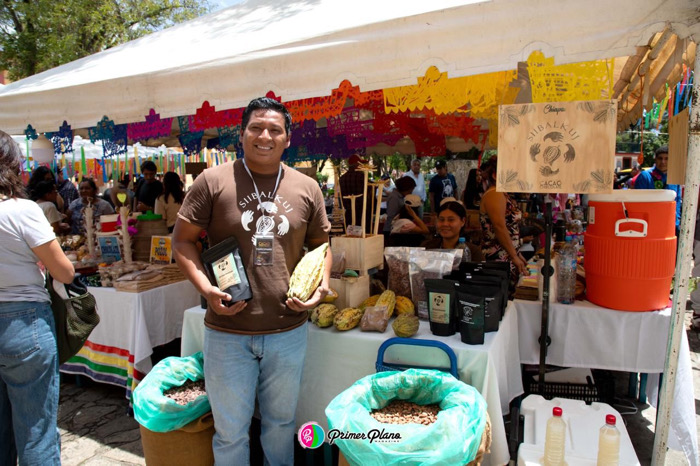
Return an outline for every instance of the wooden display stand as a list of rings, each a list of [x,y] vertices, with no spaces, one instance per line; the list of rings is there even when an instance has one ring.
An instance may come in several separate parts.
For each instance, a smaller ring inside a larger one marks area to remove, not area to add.
[[[343,236],[331,237],[331,248],[335,253],[345,251],[346,268],[358,271],[360,275],[367,275],[368,270],[376,267],[382,269],[384,259],[383,255],[384,243],[384,236],[379,233],[374,235],[369,235],[364,238]]]
[[[339,310],[349,307],[358,307],[365,299],[369,297],[369,275],[365,274],[359,277],[344,277],[340,279],[331,278],[330,283],[330,287],[338,293],[338,298],[333,302]]]

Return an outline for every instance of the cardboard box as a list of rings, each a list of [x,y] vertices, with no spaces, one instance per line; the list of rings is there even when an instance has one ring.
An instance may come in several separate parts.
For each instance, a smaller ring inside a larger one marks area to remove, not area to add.
[[[370,280],[369,275],[364,275],[359,277],[344,277],[340,279],[331,278],[330,283],[330,287],[338,293],[338,297],[333,303],[341,310],[348,307],[358,307],[365,299],[369,297],[369,286]]]
[[[343,236],[331,237],[331,248],[334,253],[345,251],[346,268],[359,271],[361,274],[365,274],[368,270],[376,267],[381,268],[383,264],[384,237],[381,233],[377,235],[371,235],[364,238]]]

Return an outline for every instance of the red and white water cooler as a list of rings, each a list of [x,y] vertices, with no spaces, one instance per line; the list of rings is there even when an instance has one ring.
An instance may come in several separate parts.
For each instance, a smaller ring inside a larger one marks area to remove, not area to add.
[[[670,289],[675,267],[676,253],[675,218],[676,213],[675,192],[670,190],[654,190],[620,190],[610,194],[593,195],[589,196],[589,221],[584,237],[585,250],[586,292],[588,300],[603,307],[626,311],[651,311],[667,308],[669,301]]]

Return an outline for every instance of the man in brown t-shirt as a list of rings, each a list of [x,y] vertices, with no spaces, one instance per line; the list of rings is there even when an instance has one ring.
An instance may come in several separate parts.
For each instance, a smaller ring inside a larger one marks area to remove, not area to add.
[[[261,418],[261,441],[267,462],[276,465],[293,464],[295,414],[306,347],[307,310],[317,305],[329,290],[331,255],[328,251],[322,283],[307,302],[286,298],[290,276],[303,254],[304,245],[311,250],[327,242],[330,229],[320,188],[314,180],[280,163],[283,152],[290,144],[291,115],[282,104],[270,98],[259,98],[250,102],[243,115],[241,137],[245,158],[205,170],[194,182],[179,212],[173,235],[174,256],[181,270],[207,300],[208,307],[205,319],[204,363],[205,381],[216,427],[213,445],[217,464],[249,464],[248,432],[257,394]],[[201,230],[206,230],[212,246],[231,236],[236,237],[252,291],[251,300],[235,302],[228,308],[224,303],[232,297],[209,282],[196,245]],[[255,265],[255,238],[264,237],[272,241],[272,255],[266,254],[269,265]]]

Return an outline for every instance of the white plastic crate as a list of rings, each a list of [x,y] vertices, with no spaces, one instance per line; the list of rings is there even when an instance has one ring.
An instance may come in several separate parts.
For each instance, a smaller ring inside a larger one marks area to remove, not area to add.
[[[621,434],[620,445],[620,465],[631,466],[636,466],[640,465],[620,413],[607,404],[595,402],[588,406],[583,401],[560,398],[555,398],[547,400],[538,395],[530,395],[522,401],[520,412],[524,418],[523,441],[519,448],[517,465],[522,466],[531,466],[540,465],[544,454],[544,447],[547,421],[552,417],[552,407],[561,407],[563,411],[563,418],[567,425],[565,457],[568,466],[595,466],[597,458],[599,429],[605,424],[605,415],[614,414],[617,419],[616,425]]]

